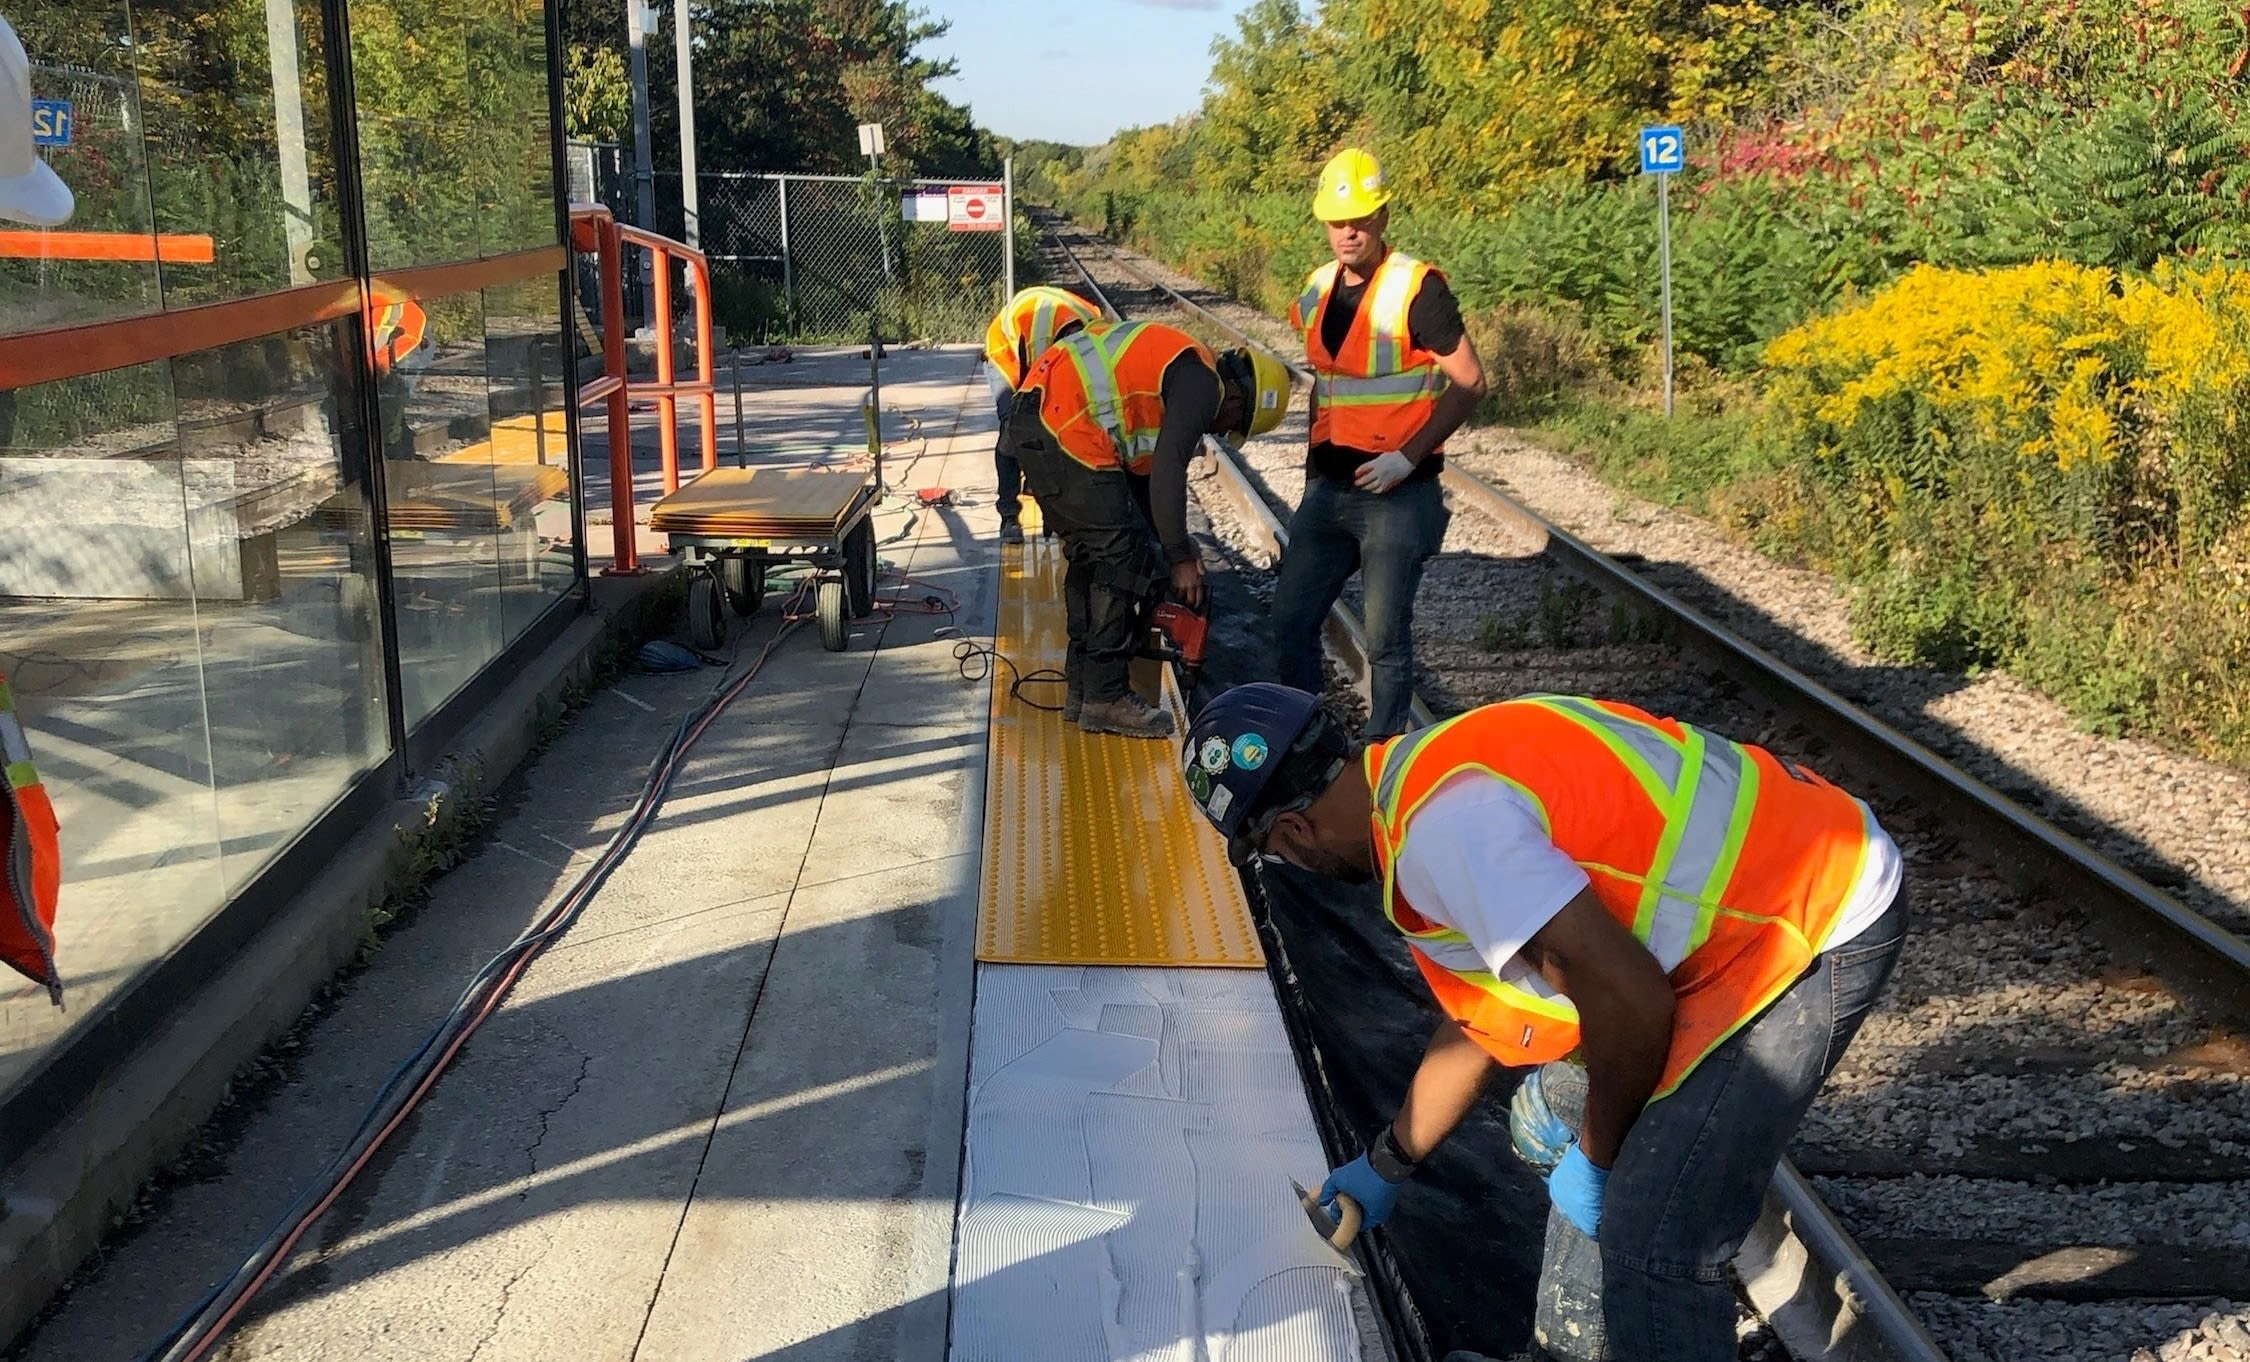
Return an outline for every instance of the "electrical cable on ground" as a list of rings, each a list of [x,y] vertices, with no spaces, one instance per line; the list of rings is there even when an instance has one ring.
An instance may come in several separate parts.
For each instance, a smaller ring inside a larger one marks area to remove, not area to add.
[[[758,675],[777,647],[806,616],[799,608],[812,587],[809,577],[785,607],[783,623],[739,678],[724,675],[701,705],[683,718],[652,765],[633,810],[590,865],[528,930],[490,959],[471,979],[453,1008],[382,1085],[350,1139],[230,1277],[213,1288],[140,1357],[136,1362],[196,1362],[209,1354],[255,1296],[283,1266],[305,1233],[335,1202],[427,1094],[471,1036],[492,1015],[534,959],[575,923],[649,824],[668,791],[684,756]]]
[[[230,1276],[219,1283],[177,1319],[135,1362],[198,1362],[210,1354],[256,1296],[286,1264],[304,1235],[334,1204],[428,1094],[470,1038],[499,1007],[536,957],[573,926],[655,817],[686,754],[755,679],[781,642],[815,614],[808,605],[819,577],[809,573],[800,580],[781,610],[781,625],[738,678],[728,669],[697,709],[683,717],[652,764],[632,811],[589,865],[527,930],[482,965],[425,1040],[383,1081],[351,1136]],[[901,587],[920,596],[895,595],[874,600],[875,613],[944,615],[948,620],[935,637],[958,637],[956,593],[889,569]],[[1018,678],[1010,693],[1033,680],[1061,680],[1060,673]],[[957,660],[977,644],[965,639],[956,645]],[[920,521],[915,515],[901,533],[884,543],[898,542]]]

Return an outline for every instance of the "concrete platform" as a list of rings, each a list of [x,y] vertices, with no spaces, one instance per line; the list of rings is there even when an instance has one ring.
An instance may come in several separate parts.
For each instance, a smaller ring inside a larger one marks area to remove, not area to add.
[[[539,960],[430,1099],[325,1221],[219,1355],[231,1358],[942,1358],[971,998],[986,689],[960,680],[943,616],[903,614],[862,624],[848,653],[823,653],[811,628],[798,629],[688,760],[659,819],[567,939]],[[24,1359],[129,1359],[238,1260],[356,1123],[366,1100],[485,959],[534,918],[624,815],[656,750],[719,677],[705,672],[629,678],[599,697],[537,763],[477,857],[451,874],[288,1054],[286,1074],[219,1121],[208,1149],[21,1347]],[[930,513],[889,505],[877,520],[883,557],[919,582],[958,594],[963,631],[989,634],[992,608],[991,409],[970,353],[896,353],[886,367],[886,402],[933,432],[912,482],[955,485],[980,504]],[[736,646],[745,664],[777,626],[779,593]],[[785,393],[806,425],[843,395],[834,388]]]
[[[893,485],[954,487],[967,506],[924,511],[894,497],[876,516],[889,597],[956,599],[955,614],[879,613],[836,655],[799,626],[687,758],[658,817],[565,939],[546,953],[213,1356],[228,1359],[897,1362],[1102,1362],[1114,1358],[1348,1362],[1388,1357],[1362,1295],[1304,1223],[1287,1179],[1318,1180],[1325,1160],[1264,972],[976,964],[991,685],[960,677],[954,635],[992,635],[1001,588],[991,491],[992,412],[972,352],[893,353],[884,395],[909,443]],[[236,1264],[357,1125],[369,1097],[445,1011],[470,975],[570,885],[632,807],[652,758],[723,679],[712,669],[628,678],[598,696],[511,793],[484,841],[283,1054],[280,1073],[232,1111],[14,1356],[28,1362],[131,1359]],[[860,366],[842,362],[834,384],[758,393],[754,405],[781,429],[851,431]],[[732,650],[742,667],[781,629],[784,583]]]

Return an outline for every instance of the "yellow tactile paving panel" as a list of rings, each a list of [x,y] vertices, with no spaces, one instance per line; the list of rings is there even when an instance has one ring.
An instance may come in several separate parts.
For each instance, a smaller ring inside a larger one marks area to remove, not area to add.
[[[978,959],[984,962],[1093,965],[1259,967],[1264,961],[1239,878],[1225,860],[1223,843],[1195,809],[1177,769],[1177,742],[1092,735],[1011,697],[1004,667],[993,688]],[[1066,641],[1060,543],[1034,534],[1022,550],[1005,548],[996,648],[1025,672],[1063,666]],[[1060,704],[1060,683],[1026,687],[1032,699]],[[1164,700],[1184,726],[1183,706],[1166,669]]]

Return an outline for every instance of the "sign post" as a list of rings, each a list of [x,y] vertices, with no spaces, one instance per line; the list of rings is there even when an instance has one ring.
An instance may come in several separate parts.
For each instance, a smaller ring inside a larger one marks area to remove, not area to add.
[[[871,185],[880,191],[878,157],[886,151],[883,125],[877,122],[859,124],[857,128],[860,149],[869,161]],[[887,226],[884,220],[886,215],[878,208],[877,218],[883,274],[887,286],[893,277],[888,249]]]
[[[1642,174],[1656,176],[1658,191],[1664,394],[1665,415],[1673,417],[1675,380],[1672,291],[1672,260],[1669,220],[1669,184],[1672,176],[1685,169],[1685,141],[1683,129],[1677,126],[1656,126],[1642,129],[1639,141]]]
[[[1003,269],[1003,301],[1014,296],[1015,267],[1013,229],[1014,184],[1013,177],[1013,156],[1003,159],[1003,193],[1002,204],[1003,238],[1002,247]]]

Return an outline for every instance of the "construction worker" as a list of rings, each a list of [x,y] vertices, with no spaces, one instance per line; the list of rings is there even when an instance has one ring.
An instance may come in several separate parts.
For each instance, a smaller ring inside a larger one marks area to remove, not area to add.
[[[1001,518],[1000,535],[1002,543],[1022,543],[1020,520],[1021,464],[1008,448],[1007,427],[1015,392],[1033,363],[1051,344],[1102,318],[1101,309],[1079,296],[1059,287],[1040,285],[1019,290],[993,319],[985,333],[986,381],[996,404],[1000,433],[995,453],[997,491],[996,504]]]
[[[1151,322],[1093,322],[1036,357],[1019,387],[1005,444],[1022,462],[1026,486],[1039,499],[1044,525],[1062,537],[1067,564],[1064,587],[1069,639],[1064,717],[1089,731],[1159,739],[1173,733],[1171,714],[1133,692],[1127,675],[1141,638],[1144,617],[1169,585],[1183,602],[1200,609],[1203,595],[1201,555],[1186,526],[1187,471],[1206,433],[1258,434],[1273,428],[1288,408],[1289,371],[1274,357],[1238,349],[1218,354],[1177,328]]]
[[[1585,1094],[1577,1128],[1539,1136],[1552,1112],[1512,1112],[1517,1145],[1555,1144],[1535,1342],[1553,1358],[1718,1362],[1736,1357],[1734,1294],[1726,1268],[1754,1221],[1785,1143],[1886,982],[1907,923],[1899,851],[1862,802],[1813,773],[1762,750],[1615,702],[1540,695],[1484,706],[1422,730],[1354,749],[1312,693],[1260,683],[1221,694],[1193,721],[1183,756],[1190,789],[1240,865],[1261,858],[1348,882],[1381,882],[1383,903],[1444,1014],[1396,1116],[1360,1158],[1330,1174],[1319,1194],[1333,1214],[1345,1194],[1381,1225],[1410,1175],[1470,1110],[1494,1067],[1554,1065],[1575,1055]]]
[[[1302,689],[1321,691],[1323,621],[1353,572],[1360,572],[1372,687],[1369,737],[1394,735],[1408,727],[1413,688],[1412,609],[1424,563],[1441,545],[1449,516],[1438,484],[1444,441],[1471,415],[1485,390],[1483,368],[1443,273],[1386,245],[1389,194],[1375,158],[1354,148],[1337,154],[1322,173],[1313,211],[1326,225],[1334,259],[1313,271],[1291,309],[1291,323],[1303,336],[1314,379],[1305,487],[1278,570],[1272,617],[1280,681]]]
[[[61,884],[61,857],[56,813],[34,767],[26,738],[14,710],[13,694],[4,676],[0,676],[0,961],[45,987],[54,1005],[62,1005],[62,984],[55,962],[53,930]]]

